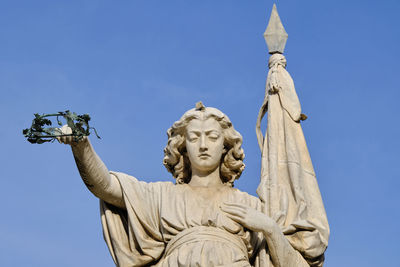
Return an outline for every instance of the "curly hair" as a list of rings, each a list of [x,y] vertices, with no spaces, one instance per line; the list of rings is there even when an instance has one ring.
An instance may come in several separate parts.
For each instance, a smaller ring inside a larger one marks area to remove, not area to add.
[[[229,118],[218,109],[210,107],[204,107],[202,103],[197,103],[195,108],[188,111],[167,130],[168,141],[164,151],[164,156],[163,163],[166,168],[173,176],[176,180],[177,184],[189,183],[191,178],[191,167],[189,159],[187,155],[186,146],[186,128],[189,122],[194,119],[205,120],[209,118],[214,118],[219,123],[223,130],[224,142],[224,151],[221,157],[220,172],[220,176],[223,183],[232,187],[235,180],[239,178],[245,167],[243,162],[244,156],[244,152],[241,146],[242,144],[242,136],[234,128]]]

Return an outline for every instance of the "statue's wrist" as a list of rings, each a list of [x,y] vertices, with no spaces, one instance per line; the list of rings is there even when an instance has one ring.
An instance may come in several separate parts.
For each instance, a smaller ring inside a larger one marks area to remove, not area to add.
[[[263,231],[264,235],[269,236],[269,237],[275,234],[276,233],[281,231],[280,227],[276,224],[276,222],[272,220],[269,216],[265,223]]]
[[[90,143],[88,138],[86,137],[82,138],[84,139],[78,141],[74,141],[71,143],[71,147],[74,153],[82,153],[90,147]]]

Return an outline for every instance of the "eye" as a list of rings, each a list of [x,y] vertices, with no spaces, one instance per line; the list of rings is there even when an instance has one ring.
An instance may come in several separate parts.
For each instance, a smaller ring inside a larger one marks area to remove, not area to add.
[[[189,142],[196,142],[198,140],[198,136],[194,134],[189,134],[188,137],[187,136]]]
[[[214,141],[216,141],[219,137],[220,136],[216,133],[212,133],[208,135],[208,138]]]

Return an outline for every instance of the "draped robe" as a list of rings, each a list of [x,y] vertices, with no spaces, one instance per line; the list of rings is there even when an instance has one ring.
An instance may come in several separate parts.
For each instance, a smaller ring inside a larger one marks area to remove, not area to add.
[[[101,200],[101,213],[104,237],[114,261],[117,266],[125,267],[130,266],[159,266],[163,267],[194,266],[208,267],[217,266],[253,266],[266,267],[273,266],[269,258],[266,243],[262,233],[252,232],[225,216],[219,207],[223,202],[240,203],[260,211],[263,209],[261,201],[257,198],[230,186],[223,187],[212,199],[204,199],[187,184],[180,184],[176,185],[170,182],[145,183],[123,173],[111,172],[120,182],[126,209],[120,209]],[[297,254],[292,257],[285,266],[308,266],[296,250]]]

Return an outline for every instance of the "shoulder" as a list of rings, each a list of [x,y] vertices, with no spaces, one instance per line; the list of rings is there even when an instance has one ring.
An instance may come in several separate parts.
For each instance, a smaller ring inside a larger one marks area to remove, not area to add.
[[[239,201],[244,204],[246,204],[256,209],[261,208],[261,201],[258,197],[251,195],[246,192],[240,190],[236,188],[231,188],[232,192],[238,200]]]
[[[162,181],[156,182],[148,182],[142,181],[133,176],[120,172],[110,171],[110,174],[116,177],[120,183],[122,187],[129,185],[133,185],[141,187],[148,189],[170,189],[175,188],[175,184],[171,182],[166,182]]]
[[[232,188],[233,193],[241,196],[247,199],[254,201],[260,201],[258,197],[251,195],[248,193],[244,191],[242,191],[236,188]]]

